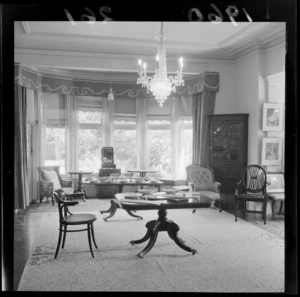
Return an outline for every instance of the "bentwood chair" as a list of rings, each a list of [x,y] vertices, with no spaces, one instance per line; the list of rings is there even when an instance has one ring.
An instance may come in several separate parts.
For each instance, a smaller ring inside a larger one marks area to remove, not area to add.
[[[268,197],[266,189],[267,183],[267,178],[266,173],[263,167],[253,164],[255,165],[250,165],[245,168],[242,175],[242,179],[237,183],[237,187],[235,191],[235,205],[236,209],[235,216],[235,222],[237,219],[238,213],[243,212],[243,218],[245,218],[245,213],[259,213],[263,215],[264,224],[266,224],[266,213],[267,207]],[[247,209],[247,202],[257,202],[262,203],[262,210],[253,210]],[[239,206],[242,205],[242,208]]]
[[[78,204],[78,201],[66,201],[66,196],[62,190],[57,190],[54,194],[58,205],[59,217],[59,236],[56,250],[54,258],[56,260],[61,243],[62,236],[63,234],[63,239],[61,248],[63,249],[65,244],[66,236],[66,232],[76,232],[87,231],[88,237],[89,248],[93,258],[94,256],[92,248],[91,239],[92,239],[95,246],[97,249],[97,246],[94,235],[94,231],[93,224],[97,219],[95,215],[91,214],[87,214],[83,213],[73,214],[69,211],[68,207]],[[86,225],[86,229],[77,229],[67,230],[68,226],[77,226],[80,225]]]

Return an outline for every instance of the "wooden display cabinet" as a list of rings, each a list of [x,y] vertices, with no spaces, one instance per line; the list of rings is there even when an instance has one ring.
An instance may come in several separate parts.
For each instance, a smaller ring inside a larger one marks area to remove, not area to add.
[[[218,115],[209,115],[209,165],[213,168],[215,176],[215,180],[220,182],[222,185],[222,191],[225,195],[224,200],[224,209],[232,209],[234,206],[234,192],[236,187],[236,183],[240,180],[243,170],[247,165],[248,132],[248,114],[218,114]]]

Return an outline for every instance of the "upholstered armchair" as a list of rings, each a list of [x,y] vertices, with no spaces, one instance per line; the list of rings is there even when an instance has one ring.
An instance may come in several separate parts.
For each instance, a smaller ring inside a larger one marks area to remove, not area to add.
[[[56,190],[60,189],[62,190],[67,194],[69,194],[73,193],[73,181],[71,180],[66,180],[61,177],[60,172],[60,167],[58,166],[41,166],[37,167],[39,178],[39,184],[40,202],[42,202],[43,197],[51,198],[52,199],[52,203],[54,206],[54,198],[53,194]]]
[[[214,177],[214,173],[212,168],[208,166],[203,166],[198,164],[194,164],[186,167],[187,181],[191,187],[193,191],[199,192],[203,195],[208,197],[214,200],[214,201],[218,201],[218,207],[220,213],[222,210],[222,200],[221,187],[221,183],[215,181]]]

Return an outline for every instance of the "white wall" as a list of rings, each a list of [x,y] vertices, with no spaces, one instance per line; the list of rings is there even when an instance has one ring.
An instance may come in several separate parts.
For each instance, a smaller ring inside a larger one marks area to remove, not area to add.
[[[267,84],[267,102],[278,103],[285,104],[286,99],[285,96],[285,56],[286,52],[285,45],[284,44],[274,47],[266,52],[265,57],[265,72]],[[283,121],[283,132],[264,132],[264,137],[282,137],[284,144],[285,134],[285,121]],[[284,162],[285,146],[283,143],[283,161],[281,166],[267,166],[267,171],[273,171],[284,172]],[[285,118],[285,108],[284,110],[284,120]]]
[[[248,146],[248,164],[254,163],[261,164],[261,148],[262,138],[269,136],[262,129],[262,122],[263,104],[269,102],[285,102],[284,94],[285,84],[284,80],[285,58],[285,50],[284,43],[266,51],[257,50],[233,62],[231,69],[231,73],[222,76],[222,72],[220,72],[220,80],[226,79],[226,90],[232,88],[233,92],[233,99],[226,96],[230,96],[230,92],[226,92],[225,98],[226,106],[218,105],[216,105],[216,113],[227,113],[227,110],[230,109],[229,113],[249,113]],[[272,81],[271,87],[269,82]],[[221,91],[217,96],[221,95]]]
[[[262,137],[282,137],[284,143],[284,131],[280,132],[266,132],[262,131],[263,104],[270,102],[285,103],[285,46],[282,44],[269,49],[265,51],[258,50],[234,62],[233,73],[232,72],[235,97],[235,105],[231,106],[232,113],[249,113],[248,146],[248,164],[261,164]],[[284,172],[284,144],[283,146],[283,157],[281,166],[266,166],[266,172],[275,171]],[[254,210],[261,210],[262,206],[260,203],[248,203],[248,208]],[[271,214],[271,209],[268,203],[267,210],[267,214]]]
[[[236,105],[236,96],[234,90],[235,87],[233,75],[234,71],[233,67],[233,63],[228,61],[217,61],[215,62],[211,62],[209,65],[208,71],[219,72],[219,92],[217,93],[215,107],[215,114],[220,114],[235,113],[234,109]]]

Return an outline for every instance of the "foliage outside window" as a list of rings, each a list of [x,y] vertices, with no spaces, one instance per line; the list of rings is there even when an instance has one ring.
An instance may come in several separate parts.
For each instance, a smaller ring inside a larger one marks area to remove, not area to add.
[[[154,170],[163,175],[167,177],[171,176],[172,169],[171,150],[171,139],[170,124],[170,120],[162,119],[148,119],[147,124],[147,131],[148,165],[148,169]]]
[[[98,172],[99,168],[101,168],[101,148],[103,145],[102,118],[102,113],[101,109],[96,110],[95,108],[80,108],[78,112],[79,129],[78,132],[78,150],[79,166],[79,170],[83,171],[87,171]]]
[[[114,124],[114,161],[120,169],[124,172],[130,169],[135,169],[137,166],[137,151],[136,128],[136,121],[135,117],[119,117],[115,115]]]

